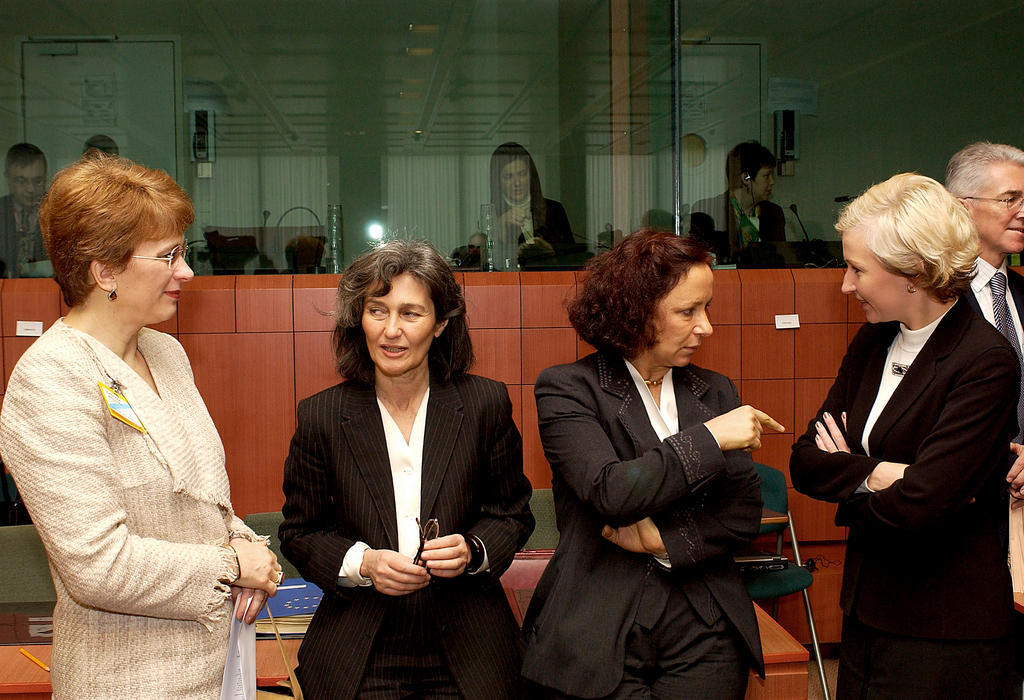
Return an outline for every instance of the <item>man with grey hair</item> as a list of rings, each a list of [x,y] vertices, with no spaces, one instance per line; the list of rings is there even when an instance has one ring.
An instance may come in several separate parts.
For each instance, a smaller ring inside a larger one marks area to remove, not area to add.
[[[946,188],[965,205],[977,228],[981,249],[972,286],[972,293],[965,295],[968,302],[991,323],[1000,330],[1017,352],[1018,360],[1022,360],[1021,345],[1024,341],[1021,320],[1024,315],[1024,277],[1007,267],[1007,255],[1024,252],[1024,151],[1009,145],[977,141],[954,154],[947,165]],[[1020,446],[1021,436],[1020,432],[1011,448],[1017,456],[1009,471],[1010,493],[1014,500],[1012,508],[1024,507],[1024,447]],[[1024,391],[1018,409],[1018,424],[1024,429]],[[1023,584],[1015,575],[1015,591]]]
[[[976,142],[965,147],[952,156],[946,167],[946,189],[963,203],[975,223],[981,248],[970,293],[963,295],[974,309],[1000,330],[1014,348],[1020,362],[1024,365],[1020,342],[1024,341],[1021,320],[1024,315],[1024,277],[1008,268],[1006,257],[1024,250],[1024,151],[1010,145],[985,142]],[[1024,588],[1024,562],[1021,557],[1024,522],[1021,509],[1024,505],[1024,449],[1021,444],[1024,427],[1024,388],[1018,401],[1018,434],[1011,446],[1007,461],[1012,463],[1007,476],[1011,500],[1009,517],[1002,521],[1008,527],[1005,536],[1014,592]],[[1015,616],[1013,636],[1015,670],[1018,683],[1024,676],[1024,623],[1019,616]]]

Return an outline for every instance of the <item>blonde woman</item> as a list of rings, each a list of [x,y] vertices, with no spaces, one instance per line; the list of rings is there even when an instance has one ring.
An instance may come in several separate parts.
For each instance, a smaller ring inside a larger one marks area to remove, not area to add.
[[[964,207],[933,180],[916,174],[900,174],[869,189],[845,209],[838,222],[847,266],[841,290],[859,300],[868,322],[852,341],[828,397],[793,449],[790,467],[794,488],[812,497],[839,504],[835,523],[850,528],[840,602],[844,615],[837,697],[844,698],[1010,697],[1010,631],[1012,600],[1006,552],[997,533],[1006,514],[1003,496],[1008,444],[1015,434],[1019,368],[1016,355],[1004,338],[960,297],[967,292],[979,249],[974,227]]]

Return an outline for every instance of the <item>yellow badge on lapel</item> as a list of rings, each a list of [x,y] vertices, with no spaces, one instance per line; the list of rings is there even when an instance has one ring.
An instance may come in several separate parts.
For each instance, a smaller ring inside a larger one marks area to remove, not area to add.
[[[135,429],[144,434],[147,432],[145,428],[125,397],[115,391],[102,382],[98,382],[103,397],[112,416]]]

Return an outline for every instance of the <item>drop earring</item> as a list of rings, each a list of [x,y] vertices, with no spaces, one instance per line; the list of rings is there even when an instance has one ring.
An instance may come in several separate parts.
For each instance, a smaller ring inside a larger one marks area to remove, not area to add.
[[[108,293],[107,297],[109,301],[115,301],[117,298],[117,294],[116,287],[115,287]]]

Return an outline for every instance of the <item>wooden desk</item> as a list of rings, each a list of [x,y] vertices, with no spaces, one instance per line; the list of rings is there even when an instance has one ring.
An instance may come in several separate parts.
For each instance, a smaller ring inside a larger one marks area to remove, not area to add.
[[[750,671],[745,700],[779,700],[791,698],[806,698],[808,693],[808,668],[809,652],[775,620],[755,604],[765,664],[766,677],[762,680]]]
[[[51,698],[50,675],[18,652],[19,645],[2,645],[0,649],[0,700],[39,700]],[[273,686],[276,682],[287,678],[287,670],[275,640],[258,640],[256,644],[257,668],[257,684],[262,687]],[[51,656],[51,645],[23,645],[25,649],[43,662],[49,664]],[[296,656],[301,640],[285,639],[284,645],[293,669],[297,663]]]
[[[751,673],[745,700],[793,698],[806,697],[808,680],[807,665],[809,656],[807,650],[763,610],[755,605],[766,665],[766,678],[762,680]],[[41,700],[50,698],[51,692],[49,675],[18,652],[18,645],[0,646],[0,700]],[[273,686],[276,682],[287,678],[287,671],[275,640],[257,640],[257,684],[262,687]],[[49,663],[51,656],[51,645],[25,645],[25,649],[45,663]],[[289,639],[283,641],[293,669],[297,663],[296,656],[301,640]]]

